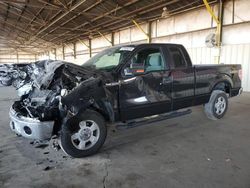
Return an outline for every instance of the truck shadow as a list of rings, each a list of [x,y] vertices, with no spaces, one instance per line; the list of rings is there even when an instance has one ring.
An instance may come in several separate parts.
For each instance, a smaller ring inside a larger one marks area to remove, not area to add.
[[[119,130],[115,129],[115,127],[110,127],[106,141],[103,148],[100,152],[110,152],[114,150],[120,150],[126,147],[139,142],[148,142],[152,140],[152,141],[157,142],[162,142],[166,143],[172,140],[178,139],[179,138],[185,134],[188,134],[188,132],[192,132],[196,129],[200,129],[198,124],[184,124],[176,122],[171,122],[171,123],[165,120],[165,121],[156,122],[156,123],[147,124],[143,126],[132,128],[131,129]]]

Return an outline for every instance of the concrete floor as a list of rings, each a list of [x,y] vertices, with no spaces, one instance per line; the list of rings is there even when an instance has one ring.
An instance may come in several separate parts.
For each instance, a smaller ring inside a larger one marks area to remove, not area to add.
[[[193,113],[182,117],[163,121],[132,129],[120,131],[120,130],[110,129],[107,140],[102,150],[97,155],[82,159],[73,159],[64,155],[61,150],[57,151],[53,150],[51,146],[44,148],[36,148],[30,144],[29,140],[17,137],[10,131],[9,126],[8,110],[14,97],[16,97],[14,90],[10,88],[0,88],[0,164],[0,187],[77,187],[96,188],[103,187],[107,188],[128,187],[169,187],[173,188],[178,187],[187,187],[198,188],[202,187],[223,188],[250,188],[250,182],[250,93],[245,93],[240,97],[230,99],[230,106],[226,115],[222,120],[216,121],[208,120],[203,113],[202,107],[197,107],[193,108]]]

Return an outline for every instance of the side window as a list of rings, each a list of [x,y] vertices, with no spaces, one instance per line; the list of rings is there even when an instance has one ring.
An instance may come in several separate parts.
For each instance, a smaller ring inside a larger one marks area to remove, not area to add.
[[[170,47],[169,49],[173,60],[174,62],[175,68],[179,68],[186,67],[186,62],[184,58],[180,49],[176,47]]]
[[[163,57],[160,51],[160,49],[154,48],[150,49],[145,49],[138,52],[132,57],[131,62],[131,67],[142,66],[146,67],[145,68],[145,71],[148,72],[156,71],[165,70],[165,64],[163,60]]]

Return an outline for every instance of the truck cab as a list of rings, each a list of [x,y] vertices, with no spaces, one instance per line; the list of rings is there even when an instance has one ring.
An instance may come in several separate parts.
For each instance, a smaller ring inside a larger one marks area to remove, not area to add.
[[[168,112],[189,106],[191,106],[193,102],[195,94],[195,83],[194,70],[189,56],[183,46],[171,44],[146,44],[137,46],[133,53],[128,59],[128,62],[119,68],[121,69],[120,79],[125,83],[120,85],[119,90],[119,95],[121,119],[131,119],[140,117]]]

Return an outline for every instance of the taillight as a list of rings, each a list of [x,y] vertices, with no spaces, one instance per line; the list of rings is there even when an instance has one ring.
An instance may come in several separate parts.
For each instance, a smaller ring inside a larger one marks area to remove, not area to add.
[[[238,74],[241,81],[242,79],[242,70],[241,68],[238,72]]]

